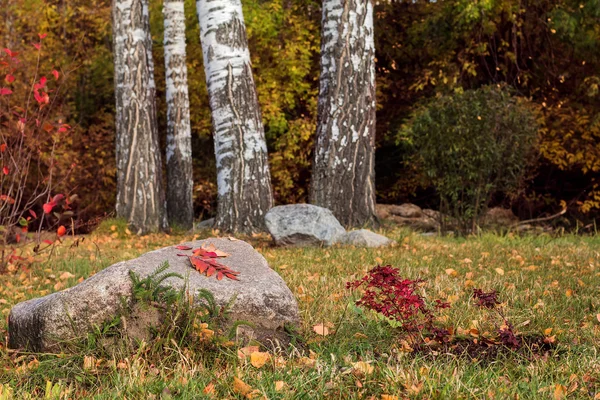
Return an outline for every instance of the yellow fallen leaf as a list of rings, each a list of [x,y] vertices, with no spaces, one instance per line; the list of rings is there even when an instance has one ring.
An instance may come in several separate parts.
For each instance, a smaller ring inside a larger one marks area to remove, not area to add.
[[[358,332],[353,335],[355,337],[353,338],[362,339],[367,339],[368,337],[368,336],[362,333]]]
[[[501,268],[495,268],[496,273],[502,276],[504,275],[504,270]]]
[[[270,357],[269,353],[265,352],[254,352],[250,354],[250,361],[252,365],[256,368],[260,368],[266,364]]]
[[[59,277],[60,280],[64,280],[69,279],[74,277],[76,276],[68,272],[63,272]]]
[[[382,263],[383,265],[383,261],[380,257],[376,257],[375,260],[377,263],[381,265]]]
[[[83,365],[83,369],[86,370],[90,370],[94,368],[96,363],[96,359],[94,357],[90,356],[84,356]]]
[[[559,400],[565,398],[567,393],[567,388],[564,386],[560,384],[557,384],[556,383],[554,392],[553,397],[555,400]]]
[[[329,334],[329,328],[322,323],[314,326],[313,327],[313,331],[319,335],[324,336],[330,335]]]
[[[116,225],[112,225],[110,228],[110,230],[114,232],[115,230],[116,232],[117,227]]]
[[[548,328],[544,330],[544,334],[545,336],[549,336],[552,332],[553,328]]]
[[[397,400],[399,399],[398,396],[385,394],[382,394],[381,396],[381,400]]]
[[[573,293],[574,292],[570,289],[567,289],[565,293],[566,297],[572,297]]]
[[[233,382],[233,391],[243,396],[246,396],[250,394],[253,390],[253,388],[249,385],[244,382],[240,379],[236,377],[234,377]]]
[[[214,395],[215,393],[215,386],[212,382],[205,386],[204,390],[203,388],[203,393],[209,395]]]
[[[446,274],[450,276],[456,276],[458,275],[457,271],[452,268],[449,268],[445,270]]]
[[[597,314],[596,317],[598,321],[599,323],[600,321],[600,314]]]
[[[353,367],[356,371],[361,372],[361,373],[366,375],[370,374],[374,371],[374,367],[367,362],[361,361],[353,363]]]
[[[285,386],[285,382],[283,381],[276,381],[275,384],[275,390],[278,392],[283,390]]]
[[[237,353],[238,357],[241,361],[244,361],[248,355],[249,356],[255,352],[259,352],[259,346],[245,346],[247,347],[240,348]]]

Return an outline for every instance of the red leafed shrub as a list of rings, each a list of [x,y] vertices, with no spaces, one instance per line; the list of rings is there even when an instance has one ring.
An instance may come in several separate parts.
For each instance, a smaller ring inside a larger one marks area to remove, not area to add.
[[[407,331],[422,330],[434,331],[433,323],[436,309],[449,307],[448,303],[436,300],[433,305],[426,304],[425,298],[418,293],[419,285],[423,283],[421,279],[413,280],[401,278],[398,269],[389,265],[383,266],[379,265],[369,271],[362,279],[347,283],[347,289],[365,288],[362,296],[355,304],[376,312],[393,321],[400,323],[402,328]]]
[[[35,66],[26,65],[19,57],[19,53],[6,48],[0,50],[0,167],[2,171],[0,177],[0,272],[10,264],[17,265],[22,259],[17,253],[18,246],[26,241],[37,240],[37,251],[43,242],[49,247],[54,242],[46,238],[42,242],[41,232],[42,228],[55,228],[61,220],[73,216],[70,207],[73,198],[54,193],[56,187],[62,184],[69,174],[64,175],[59,179],[55,171],[58,158],[56,151],[58,144],[68,136],[71,127],[63,122],[59,102],[61,79],[61,74],[52,67],[47,68],[41,61],[42,42],[46,35],[41,33],[29,50],[38,54]],[[30,233],[31,227],[37,227],[37,236]],[[66,228],[62,227],[62,234],[66,234]],[[32,72],[32,76],[27,76],[27,72]]]

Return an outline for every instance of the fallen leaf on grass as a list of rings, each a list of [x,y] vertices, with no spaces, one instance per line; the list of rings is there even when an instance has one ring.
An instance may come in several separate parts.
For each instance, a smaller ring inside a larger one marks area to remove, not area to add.
[[[262,367],[269,361],[270,357],[269,353],[265,352],[254,352],[250,354],[250,361],[252,365],[256,368],[260,368]]]
[[[233,391],[249,399],[253,398],[260,393],[258,390],[254,390],[251,386],[247,384],[240,379],[236,377],[234,377],[233,386]]]
[[[353,363],[353,367],[356,371],[361,373],[365,375],[371,374],[374,370],[374,367],[367,362],[361,361]]]
[[[275,384],[275,390],[278,392],[283,390],[285,386],[285,382],[283,381],[276,381]]]
[[[600,321],[600,314],[597,314],[596,317],[598,321],[599,323]]]
[[[560,384],[556,384],[555,387],[554,394],[553,392],[553,397],[555,400],[559,400],[565,398],[567,393],[567,388],[564,386]]]
[[[381,396],[381,400],[397,400],[399,399],[398,396],[385,394],[382,394]]]
[[[453,277],[458,275],[457,271],[452,268],[449,268],[445,270],[446,274],[450,276],[454,276]]]
[[[258,352],[259,352],[259,346],[247,346],[242,348],[238,349],[237,353],[238,357],[239,360],[243,361],[249,356],[253,353]]]
[[[496,273],[502,276],[504,275],[504,270],[501,268],[495,268]]]
[[[319,335],[324,336],[330,335],[329,334],[329,328],[322,323],[314,326],[313,327],[313,331]]]
[[[215,393],[215,386],[212,382],[205,386],[204,390],[203,388],[203,393],[209,395],[214,395]]]

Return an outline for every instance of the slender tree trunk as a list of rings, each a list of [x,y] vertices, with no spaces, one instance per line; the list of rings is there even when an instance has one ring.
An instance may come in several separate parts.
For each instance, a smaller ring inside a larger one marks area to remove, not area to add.
[[[310,198],[312,203],[330,209],[344,226],[362,226],[376,223],[375,207],[374,153],[375,131],[375,80],[373,10],[373,0],[323,0],[320,91],[319,95],[317,136]]]
[[[113,0],[113,31],[115,74],[116,114],[117,199],[116,209],[117,216],[125,218],[138,234],[142,234],[167,228],[164,194],[162,183],[162,169],[157,127],[155,98],[154,67],[152,59],[152,43],[149,26],[148,0]]]
[[[255,87],[253,79],[245,27],[240,0],[197,0],[197,7],[205,70],[213,123],[218,185],[218,206],[215,226],[221,230],[235,232],[250,232],[264,230],[264,215],[272,207],[273,199],[263,126]]]
[[[166,151],[167,171],[167,210],[170,224],[186,229],[191,229],[193,225],[193,182],[191,136],[186,58],[184,0],[164,0],[163,12],[164,16],[164,47],[166,79],[167,119],[167,147]]]

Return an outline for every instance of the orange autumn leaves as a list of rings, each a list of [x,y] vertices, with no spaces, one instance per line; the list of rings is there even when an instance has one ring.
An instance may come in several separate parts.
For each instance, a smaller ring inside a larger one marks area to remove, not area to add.
[[[175,246],[176,249],[184,251],[192,250],[193,255],[179,254],[177,255],[188,257],[193,268],[208,277],[215,275],[217,280],[221,281],[224,277],[229,279],[238,281],[239,272],[232,270],[228,267],[216,261],[215,259],[229,256],[230,255],[216,248],[213,244],[209,244],[208,246],[194,249],[191,247],[184,245]]]

